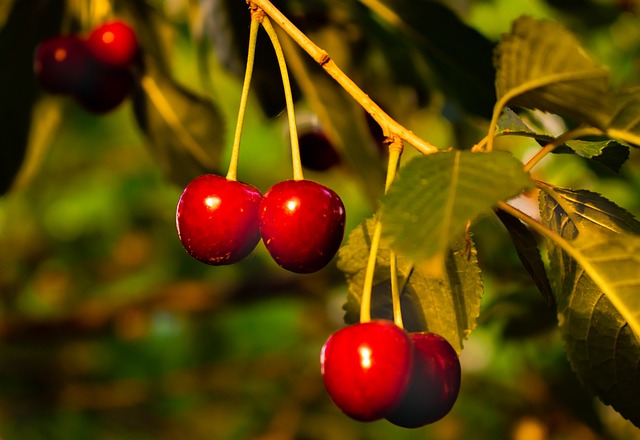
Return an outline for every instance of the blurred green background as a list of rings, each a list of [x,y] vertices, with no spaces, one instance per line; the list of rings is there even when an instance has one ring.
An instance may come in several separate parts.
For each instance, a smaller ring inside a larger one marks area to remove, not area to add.
[[[463,381],[460,398],[450,415],[433,425],[415,430],[400,429],[384,421],[366,424],[352,421],[333,405],[323,387],[319,369],[319,351],[326,338],[341,326],[347,286],[334,264],[313,275],[291,274],[274,265],[261,243],[248,259],[230,267],[208,267],[188,257],[175,231],[175,207],[183,187],[166,178],[136,121],[129,101],[107,116],[89,115],[69,100],[40,94],[25,163],[11,191],[0,197],[0,440],[72,439],[121,440],[171,439],[338,440],[426,439],[449,440],[638,439],[639,431],[586,392],[572,374],[555,327],[555,319],[521,267],[504,230],[494,218],[483,218],[473,227],[486,288],[481,321],[462,352]],[[640,18],[635,3],[622,1],[463,0],[444,2],[493,42],[522,13],[559,20],[579,35],[587,50],[610,67],[616,84],[637,85],[640,55]],[[226,119],[221,171],[226,167],[240,94],[241,79],[223,66],[215,56],[205,56],[209,80],[203,81],[198,65],[203,59],[190,33],[187,1],[150,2],[175,26],[171,63],[176,80],[201,95],[209,95]],[[292,177],[284,115],[268,117],[252,93],[245,122],[238,177],[265,191],[276,182]],[[552,183],[596,190],[637,215],[640,211],[639,162],[635,153],[619,175],[605,173],[572,156],[557,156],[535,170]],[[442,147],[479,140],[486,123],[470,117],[452,116],[444,93],[433,87],[428,105],[414,105],[410,99],[390,104],[403,124]],[[367,186],[379,183],[361,179],[348,164],[324,173],[306,172],[306,177],[331,187],[343,198],[347,209],[347,233],[375,211]],[[500,141],[523,158],[536,148],[530,141]],[[300,114],[311,111],[303,98],[297,104]],[[2,149],[18,148],[1,140]]]

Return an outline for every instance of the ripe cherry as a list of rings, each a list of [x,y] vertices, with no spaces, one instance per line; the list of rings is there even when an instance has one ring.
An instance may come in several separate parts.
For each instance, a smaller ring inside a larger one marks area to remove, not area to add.
[[[114,68],[126,68],[130,66],[138,52],[138,43],[135,31],[126,23],[122,21],[116,20],[104,24],[95,28],[90,34],[87,39],[87,46],[94,56],[102,63],[107,66]]]
[[[234,263],[246,257],[255,247],[260,240],[258,218],[258,209],[261,196],[259,190],[248,184],[232,180],[214,174],[205,174],[194,179],[185,188],[178,202],[176,213],[176,224],[179,237],[184,247],[193,258],[210,265],[225,265]]]
[[[321,371],[324,383],[329,395],[337,406],[350,417],[362,421],[373,421],[387,416],[394,408],[405,393],[410,376],[414,354],[412,342],[407,333],[390,321],[375,320],[345,327],[332,334],[323,346],[321,353]]]
[[[391,423],[408,428],[417,428],[436,421],[444,417],[452,408],[457,398],[460,386],[461,376],[461,370],[457,353],[447,340],[439,335],[431,333],[410,333],[414,348],[414,361],[409,384],[406,391],[399,404],[387,418]]]
[[[340,157],[335,147],[323,131],[319,127],[311,130],[304,132],[299,135],[299,145],[300,157],[302,166],[310,170],[317,171],[325,171],[335,166],[340,163]]]
[[[84,41],[75,35],[64,35],[55,37],[41,42],[35,50],[34,63],[34,72],[38,81],[47,92],[55,94],[71,94],[75,92],[79,84],[85,83],[93,68],[93,59]]]
[[[92,71],[92,75],[75,91],[74,96],[79,104],[87,111],[98,114],[109,112],[121,104],[129,95],[133,89],[134,85],[134,80],[131,71],[127,69],[117,69],[111,68],[101,65],[96,65]]]
[[[288,180],[276,184],[266,192],[260,204],[260,231],[266,248],[278,265],[295,273],[310,273],[322,269],[335,255],[343,238],[345,223],[345,209],[340,197],[332,190],[318,183],[307,180]]]

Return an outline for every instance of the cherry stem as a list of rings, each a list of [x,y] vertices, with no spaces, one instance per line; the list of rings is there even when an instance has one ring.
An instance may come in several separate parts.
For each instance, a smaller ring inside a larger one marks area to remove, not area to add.
[[[403,323],[400,296],[400,290],[398,286],[397,259],[396,251],[392,250],[390,252],[390,266],[391,288],[392,303],[394,322],[398,327],[403,328]],[[389,146],[389,156],[385,188],[385,193],[388,191],[395,177],[399,162],[404,147],[401,138],[393,138]]]
[[[587,135],[596,135],[602,132],[592,127],[578,127],[562,134],[547,144],[536,153],[524,166],[524,170],[528,172],[545,157],[559,146],[570,140],[572,140]]]
[[[285,57],[276,32],[268,17],[265,16],[262,21],[262,25],[270,38],[276,54],[283,82],[288,119],[291,148],[293,172],[293,176],[294,180],[304,180],[299,149],[299,145],[292,93]]]
[[[252,10],[247,61],[236,124],[234,137],[229,167],[226,177],[229,180],[236,180],[240,146],[243,126],[253,70],[257,38],[257,34],[259,29],[259,21],[254,16]]]
[[[415,134],[393,119],[385,112],[340,69],[330,57],[327,52],[314,43],[279,11],[269,0],[252,0],[252,3],[259,7],[270,17],[348,93],[363,107],[382,128],[385,136],[396,135],[410,144],[419,151],[425,154],[430,154],[438,151],[438,148]]]
[[[361,300],[360,315],[360,322],[363,323],[371,321],[371,302],[373,281],[377,256],[382,230],[382,225],[378,218],[375,221],[375,228],[371,240],[371,244],[367,264],[365,271],[365,278],[363,284],[363,291]]]
[[[374,274],[377,257],[382,231],[382,224],[378,215],[375,221],[375,228],[373,234],[366,268],[361,301],[360,318],[360,322],[367,322],[371,320],[371,302]],[[402,328],[403,324],[400,299],[400,290],[398,286],[397,269],[397,257],[395,251],[390,251],[390,265],[391,289],[393,309],[394,323],[398,326]],[[403,149],[403,144],[400,136],[395,136],[389,139],[389,156],[385,186],[385,193],[389,189],[395,177],[399,162]]]

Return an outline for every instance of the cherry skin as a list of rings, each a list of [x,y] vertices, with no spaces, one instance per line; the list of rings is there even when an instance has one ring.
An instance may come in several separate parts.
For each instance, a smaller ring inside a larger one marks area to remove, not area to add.
[[[301,164],[307,169],[314,171],[326,171],[339,164],[341,160],[339,155],[334,146],[323,131],[319,129],[313,129],[299,135],[299,145]]]
[[[259,190],[248,184],[212,174],[205,174],[194,179],[185,188],[178,202],[176,213],[176,222],[178,234],[183,246],[192,257],[204,263],[212,265],[225,265],[237,262],[248,256],[260,240],[258,218],[258,209],[261,196]]]
[[[77,102],[86,110],[92,113],[101,114],[109,112],[119,106],[130,94],[134,86],[134,80],[133,75],[129,69],[121,69],[109,68],[103,65],[95,64],[91,77],[86,80],[83,85],[76,90],[73,94]]]
[[[335,255],[342,241],[345,225],[345,209],[340,197],[332,190],[318,183],[307,180],[287,180],[276,184],[266,192],[260,204],[260,231],[266,248],[278,265],[295,273],[309,273],[317,271],[326,266]]]
[[[447,340],[439,335],[432,333],[410,333],[414,348],[414,361],[409,384],[406,392],[398,405],[391,414],[386,417],[392,423],[405,428],[417,428],[441,419],[451,410],[457,398],[460,387],[461,377],[461,368],[457,353]]]
[[[325,387],[334,403],[345,413],[354,419],[361,421],[372,421],[386,417],[399,402],[408,386],[414,355],[413,345],[407,333],[390,321],[374,320],[365,323],[355,324],[341,329],[331,335],[324,345],[321,352],[321,371]]]
[[[139,49],[138,42],[135,31],[126,23],[122,21],[116,20],[104,24],[95,28],[90,34],[87,39],[87,46],[94,56],[102,63],[107,66],[114,68],[126,68],[130,66],[135,58]]]
[[[84,41],[75,35],[62,35],[43,41],[36,48],[34,58],[34,72],[37,79],[45,91],[54,94],[73,94],[77,89],[78,85],[84,84],[91,73],[93,59]]]

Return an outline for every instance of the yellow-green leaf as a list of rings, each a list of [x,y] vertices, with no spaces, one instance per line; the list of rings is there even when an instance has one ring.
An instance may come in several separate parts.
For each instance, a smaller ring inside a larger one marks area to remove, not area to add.
[[[576,191],[543,185],[540,200],[542,223],[568,242],[563,249],[556,240],[548,240],[551,279],[558,306],[560,328],[565,340],[569,360],[582,381],[596,393],[603,402],[611,405],[625,417],[640,427],[640,407],[636,404],[640,390],[640,342],[640,223],[629,213],[598,194],[582,190]]]
[[[609,71],[593,59],[585,52],[574,35],[557,23],[545,20],[537,20],[531,17],[523,16],[513,22],[510,32],[504,35],[496,51],[495,61],[497,70],[496,81],[496,91],[500,108],[508,104],[528,108],[534,108],[558,114],[604,129],[609,121],[614,98],[610,88]]]
[[[501,151],[486,153],[473,153],[469,151],[453,150],[414,158],[399,171],[398,176],[383,199],[382,210],[383,235],[389,239],[393,248],[411,258],[425,270],[429,270],[429,263],[434,263],[431,267],[435,275],[440,271],[435,265],[444,261],[445,254],[452,241],[463,233],[468,221],[473,220],[479,215],[490,211],[498,202],[516,196],[524,189],[532,185],[530,178],[522,169],[522,164],[509,153]]]

